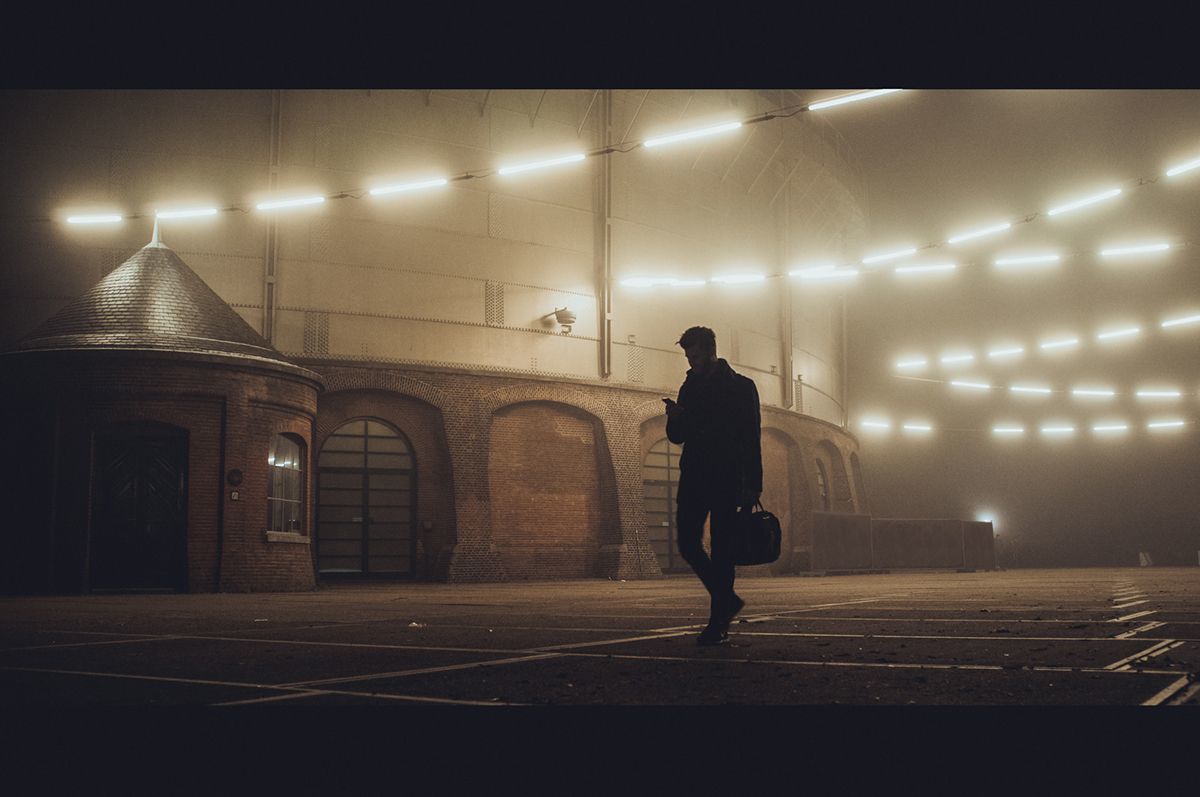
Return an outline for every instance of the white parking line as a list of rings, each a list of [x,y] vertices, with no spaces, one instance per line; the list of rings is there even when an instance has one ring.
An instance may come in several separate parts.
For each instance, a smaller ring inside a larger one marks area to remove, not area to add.
[[[1123,609],[1138,605],[1141,605],[1149,602],[1149,600],[1140,600],[1131,602],[1119,604],[1115,604],[1111,607],[1114,609]]]
[[[1152,706],[1159,705],[1172,697],[1189,684],[1189,677],[1185,675],[1163,689],[1141,704],[1143,706]]]
[[[546,653],[533,655],[436,667],[423,668],[326,679],[316,679],[277,685],[281,687],[300,687],[325,684],[348,683],[387,678],[397,678],[486,667],[556,658],[567,654],[557,653]]]
[[[1139,652],[1112,663],[1104,667],[1105,670],[1117,670],[1126,667],[1129,663],[1143,658],[1147,658],[1160,648],[1165,648],[1177,640],[1168,639],[1157,642],[1153,645]]]
[[[1166,623],[1158,621],[1152,621],[1144,625],[1113,637],[1113,639],[1128,639],[1140,633],[1143,633],[1166,625]]]
[[[1108,620],[1108,622],[1114,622],[1114,623],[1126,621],[1141,617],[1152,615],[1157,613],[1157,610],[1147,610]]]

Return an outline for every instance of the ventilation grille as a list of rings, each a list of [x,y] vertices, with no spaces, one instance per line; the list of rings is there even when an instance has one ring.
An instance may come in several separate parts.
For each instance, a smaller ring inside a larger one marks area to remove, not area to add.
[[[504,326],[504,287],[503,283],[488,281],[485,286],[485,323],[490,326]]]
[[[793,405],[798,412],[804,412],[803,399],[803,383],[802,379],[798,378],[795,381],[794,388]]]
[[[627,381],[634,383],[640,383],[644,381],[645,361],[645,354],[643,348],[636,346],[631,346],[629,350],[627,364]]]
[[[318,354],[323,355],[329,353],[329,314],[321,312],[304,312],[303,350],[305,354]]]

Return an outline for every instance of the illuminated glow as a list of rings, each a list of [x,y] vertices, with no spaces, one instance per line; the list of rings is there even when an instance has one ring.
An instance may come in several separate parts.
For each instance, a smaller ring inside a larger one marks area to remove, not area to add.
[[[1079,343],[1078,338],[1071,338],[1054,341],[1050,341],[1040,344],[1040,349],[1049,349],[1066,347],[1075,345]]]
[[[1176,399],[1181,398],[1181,392],[1177,391],[1162,391],[1140,390],[1136,392],[1137,398],[1155,398]]]
[[[961,381],[951,381],[951,386],[973,389],[980,389],[989,390],[993,389],[991,385],[982,383],[977,383]]]
[[[1103,425],[1097,425],[1093,426],[1093,431],[1098,433],[1128,431],[1128,425],[1124,424],[1105,424]]]
[[[1167,169],[1166,176],[1172,177],[1191,170],[1200,167],[1200,158],[1192,161]]]
[[[673,278],[639,277],[623,279],[620,284],[626,287],[650,287],[660,285],[672,285],[679,282]]]
[[[1200,315],[1174,319],[1162,322],[1161,326],[1164,328],[1181,325],[1200,323]]]
[[[1024,427],[1020,426],[998,426],[992,428],[993,434],[1003,434],[1022,435],[1025,431]]]
[[[1117,196],[1123,192],[1121,188],[1115,188],[1047,211],[1047,215],[1052,216],[1067,212],[1099,202]]]
[[[922,367],[927,365],[928,361],[924,359],[917,360],[903,361],[896,363],[896,368],[905,368]]]
[[[215,216],[218,212],[218,208],[198,208],[192,209],[169,211],[156,211],[155,216],[159,219],[175,219],[208,216]]]
[[[809,266],[789,272],[789,276],[802,276],[806,274],[812,274],[824,272],[828,272],[836,267],[834,264],[820,264],[822,265]]]
[[[1038,394],[1051,394],[1054,390],[1044,387],[1037,387],[1013,385],[1009,388],[1011,392]]]
[[[765,275],[759,274],[746,274],[744,275],[735,275],[712,277],[712,282],[727,284],[741,284],[746,283],[761,282],[766,279]]]
[[[863,420],[860,425],[865,428],[882,429],[890,429],[890,422],[881,420]]]
[[[927,432],[932,432],[932,426],[920,424],[913,424],[904,424],[903,429],[908,431]]]
[[[853,278],[857,277],[860,273],[858,269],[835,269],[817,268],[819,269],[804,270],[797,272],[792,272],[793,275],[799,276],[801,280],[807,281],[841,279]]]
[[[917,266],[899,267],[894,270],[897,274],[943,271],[948,271],[956,269],[956,264],[951,263],[947,264],[927,265]]]
[[[952,245],[968,240],[1003,231],[1011,228],[1011,223],[1006,222],[1001,224],[977,230],[950,238],[947,242]]]
[[[1132,327],[1101,333],[1097,335],[1097,340],[1107,340],[1122,337],[1127,337],[1139,334],[1141,331],[1140,327]]]
[[[670,283],[672,287],[683,287],[702,286],[707,284],[707,280],[674,280]]]
[[[1041,432],[1045,434],[1065,434],[1074,433],[1075,429],[1075,426],[1041,426]]]
[[[1072,395],[1086,397],[1113,397],[1116,395],[1114,390],[1098,389],[1072,389]]]
[[[1160,243],[1137,246],[1100,250],[1100,256],[1117,256],[1142,253],[1162,251],[1170,249],[1170,244],[1166,243]]]
[[[583,161],[587,155],[581,153],[577,153],[552,159],[502,167],[498,169],[498,174],[503,175],[507,175],[536,169],[552,167],[558,165]]]
[[[807,107],[811,111],[819,110],[844,104],[868,99],[896,92],[902,91],[902,89],[877,89],[857,93],[809,104]]]
[[[300,206],[318,204],[325,202],[325,197],[321,196],[312,196],[310,197],[264,202],[256,205],[256,209],[261,210],[268,210]]]
[[[867,257],[860,261],[864,264],[870,264],[898,258],[913,255],[918,251],[915,247]]]
[[[449,181],[445,178],[438,178],[430,180],[375,188],[370,190],[369,194],[373,196],[378,196],[426,188],[446,185]]]
[[[1060,256],[1056,254],[1034,255],[1033,256],[1010,258],[1002,258],[994,261],[995,266],[1023,265],[1056,262],[1060,260]]]
[[[1022,347],[1017,347],[1015,348],[994,350],[989,352],[987,356],[990,358],[1015,355],[1024,353],[1025,349]]]
[[[73,224],[87,224],[114,223],[122,221],[123,217],[118,214],[98,214],[96,215],[83,215],[71,216],[66,219],[67,222]]]
[[[989,511],[983,511],[977,514],[976,519],[979,522],[989,523],[993,525],[993,531],[996,524],[995,515]]]
[[[649,148],[684,140],[713,135],[737,129],[742,127],[742,122],[736,121],[728,123],[691,131],[648,139],[643,142],[643,146]]]
[[[1147,424],[1147,429],[1179,428],[1185,426],[1186,422],[1182,420],[1171,420],[1169,421],[1165,421],[1151,422]]]
[[[974,355],[970,354],[964,354],[962,355],[954,355],[942,357],[939,361],[943,364],[950,364],[962,362],[974,361]]]

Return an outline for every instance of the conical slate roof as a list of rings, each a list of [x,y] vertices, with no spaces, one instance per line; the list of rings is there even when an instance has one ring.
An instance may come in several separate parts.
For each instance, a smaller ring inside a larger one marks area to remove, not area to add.
[[[172,250],[157,240],[157,229],[154,242],[145,246],[89,290],[13,345],[11,352],[95,349],[128,349],[185,352],[256,358],[293,366],[222,299]]]

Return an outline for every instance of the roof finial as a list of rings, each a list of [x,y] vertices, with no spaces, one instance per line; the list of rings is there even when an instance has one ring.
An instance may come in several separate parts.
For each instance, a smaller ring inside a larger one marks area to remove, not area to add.
[[[154,223],[151,246],[163,246],[159,236],[159,229],[158,220],[156,216]]]

